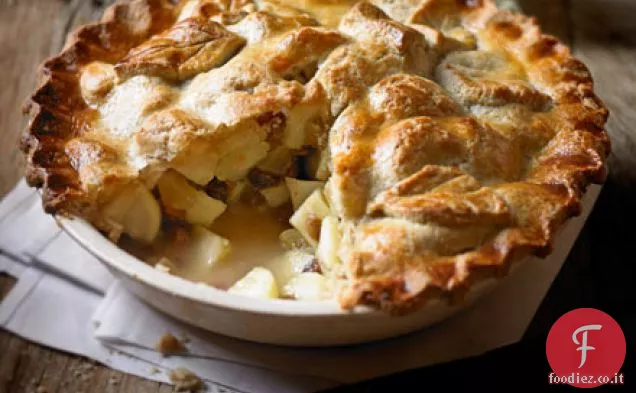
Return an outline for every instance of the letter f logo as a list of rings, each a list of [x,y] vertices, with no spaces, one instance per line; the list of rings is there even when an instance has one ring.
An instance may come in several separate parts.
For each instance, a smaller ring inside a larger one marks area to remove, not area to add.
[[[572,339],[574,343],[581,346],[577,348],[577,351],[581,351],[581,362],[578,368],[581,368],[585,364],[586,360],[586,355],[588,350],[595,350],[596,348],[587,345],[588,333],[589,330],[601,330],[602,325],[585,325],[575,330],[572,336]],[[582,331],[582,342],[580,343],[577,338],[577,335]]]

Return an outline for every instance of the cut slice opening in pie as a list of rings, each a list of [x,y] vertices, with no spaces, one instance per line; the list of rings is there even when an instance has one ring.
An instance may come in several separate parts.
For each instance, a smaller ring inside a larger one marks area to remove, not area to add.
[[[610,144],[604,128],[608,111],[594,94],[590,72],[555,38],[541,33],[533,19],[498,8],[489,0],[403,0],[345,1],[321,0],[133,0],[112,6],[101,22],[84,26],[71,36],[63,52],[44,63],[40,85],[27,106],[32,120],[21,143],[29,162],[26,176],[32,186],[41,187],[48,212],[83,217],[133,255],[167,272],[247,296],[307,300],[337,299],[345,309],[366,303],[396,312],[410,312],[436,297],[457,297],[476,282],[506,273],[512,263],[530,254],[548,255],[557,230],[576,213],[588,184],[603,181]]]

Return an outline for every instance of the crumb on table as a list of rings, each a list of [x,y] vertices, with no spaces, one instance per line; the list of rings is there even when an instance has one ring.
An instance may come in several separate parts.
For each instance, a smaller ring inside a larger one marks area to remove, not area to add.
[[[160,337],[160,339],[155,343],[156,350],[165,356],[171,354],[182,352],[186,349],[182,341],[178,340],[175,336],[170,333],[166,333]]]
[[[175,385],[176,391],[183,392],[197,392],[201,390],[204,385],[202,380],[195,374],[189,370],[184,368],[179,367],[170,371],[168,376],[171,382]]]

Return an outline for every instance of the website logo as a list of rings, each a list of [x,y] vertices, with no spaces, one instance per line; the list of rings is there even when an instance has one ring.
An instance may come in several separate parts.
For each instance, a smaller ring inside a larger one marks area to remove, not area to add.
[[[581,327],[574,331],[572,338],[575,344],[580,344],[577,338],[577,334],[581,332],[583,337],[582,344],[581,346],[577,348],[577,351],[581,351],[581,362],[578,368],[582,368],[585,363],[587,358],[587,350],[594,350],[595,348],[587,345],[588,331],[591,330],[600,330],[602,327],[602,325],[587,325]]]
[[[578,387],[590,388],[607,384],[624,384],[624,376],[619,373],[624,361],[626,353],[626,346],[625,337],[621,328],[613,318],[600,310],[588,308],[583,308],[570,311],[557,320],[550,330],[546,344],[546,355],[553,372],[548,376],[550,384],[567,384]]]

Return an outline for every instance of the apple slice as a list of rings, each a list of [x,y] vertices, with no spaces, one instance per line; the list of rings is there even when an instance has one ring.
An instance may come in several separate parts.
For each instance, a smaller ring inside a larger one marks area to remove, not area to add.
[[[182,246],[178,246],[172,251],[179,254],[178,258],[190,264],[213,266],[227,256],[231,251],[230,241],[216,234],[201,226],[194,225],[189,234],[188,241]]]
[[[313,272],[308,272],[306,273],[302,273],[292,278],[283,288],[283,293],[285,296],[300,300],[316,301],[328,299],[331,295],[327,281],[323,275]]]
[[[320,240],[317,248],[316,255],[321,264],[321,267],[326,271],[332,271],[337,266],[341,264],[338,254],[342,235],[339,226],[339,222],[337,218],[332,216],[326,216],[322,221],[320,235]]]
[[[286,178],[285,181],[291,197],[292,203],[294,210],[298,210],[305,200],[317,189],[321,189],[324,187],[325,183],[321,181],[310,181],[300,180],[293,178]]]
[[[323,217],[329,216],[330,210],[322,192],[320,189],[316,189],[304,202],[300,207],[293,215],[290,219],[291,225],[299,231],[305,238],[311,246],[315,248],[318,244]]]
[[[183,219],[192,224],[197,225],[209,226],[225,211],[226,205],[220,201],[210,197],[204,192],[196,189],[190,185],[186,179],[175,171],[169,170],[160,178],[157,184],[162,202],[169,211],[183,213]]]
[[[257,168],[265,172],[280,176],[287,175],[292,165],[294,157],[291,151],[287,148],[283,146],[278,146],[270,151],[264,159],[258,163]]]
[[[159,232],[161,224],[161,211],[159,205],[153,196],[151,192],[139,183],[135,183],[125,187],[121,192],[106,205],[102,208],[102,214],[108,220],[121,227],[123,231],[134,239],[143,243],[151,243],[157,236]]]
[[[259,191],[266,201],[269,206],[274,208],[282,206],[290,200],[290,195],[287,186],[282,182],[275,186],[266,188]]]
[[[203,186],[207,185],[215,177],[219,156],[202,145],[198,145],[192,147],[171,162],[169,166],[196,184]]]
[[[222,157],[219,161],[216,170],[216,177],[223,181],[228,180],[235,181],[240,180],[246,177],[250,169],[256,165],[260,161],[266,157],[269,149],[269,144],[265,142],[261,142],[254,138],[256,140],[251,140],[247,143],[243,144]]]
[[[228,291],[230,293],[237,294],[253,298],[264,299],[274,299],[279,297],[279,293],[276,281],[271,271],[262,267],[255,267],[241,279],[234,284]]]
[[[324,109],[322,105],[308,104],[299,104],[292,108],[289,112],[287,117],[286,124],[282,141],[284,146],[292,150],[299,149],[306,145],[311,144],[312,137],[314,138],[318,128],[316,120],[320,118],[323,114]]]

